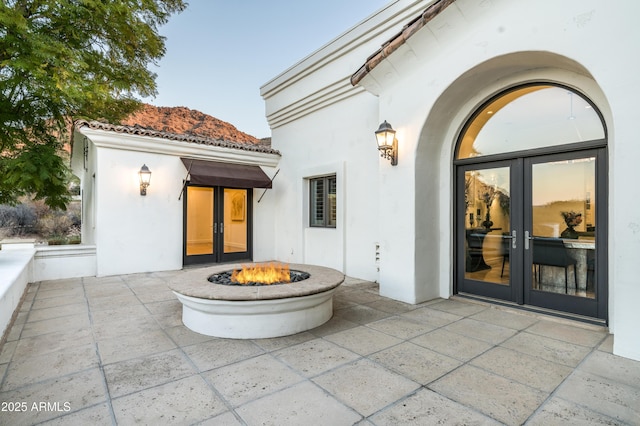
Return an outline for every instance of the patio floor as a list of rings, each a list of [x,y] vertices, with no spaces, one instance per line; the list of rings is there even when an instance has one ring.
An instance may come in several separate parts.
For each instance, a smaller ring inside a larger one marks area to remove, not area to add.
[[[121,276],[50,281],[30,285],[26,299],[0,353],[0,425],[40,424],[99,425],[119,424],[295,425],[506,424],[640,424],[640,363],[612,355],[612,338],[604,328],[457,299],[440,299],[418,305],[405,304],[379,296],[377,284],[348,278],[333,298],[335,315],[327,324],[307,332],[281,338],[254,340],[219,339],[193,333],[181,324],[181,305],[166,285],[166,280],[179,271]]]

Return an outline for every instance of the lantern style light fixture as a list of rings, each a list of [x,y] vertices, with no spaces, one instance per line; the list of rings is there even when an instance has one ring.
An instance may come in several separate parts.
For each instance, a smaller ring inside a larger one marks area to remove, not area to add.
[[[140,182],[140,195],[142,196],[146,196],[147,192],[147,188],[150,184],[151,175],[151,171],[149,169],[146,165],[147,164],[143,164],[138,174],[139,174]]]
[[[385,158],[391,161],[391,165],[394,166],[398,164],[398,143],[395,137],[396,132],[389,123],[385,120],[375,132],[379,151],[382,158]]]

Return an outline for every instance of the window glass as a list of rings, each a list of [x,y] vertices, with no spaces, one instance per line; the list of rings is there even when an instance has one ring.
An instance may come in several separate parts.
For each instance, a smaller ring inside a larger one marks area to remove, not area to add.
[[[327,177],[314,178],[309,180],[310,184],[310,226],[315,227],[336,227],[336,176],[325,176]]]
[[[508,92],[488,103],[474,118],[466,129],[458,149],[457,158],[461,159],[574,143],[605,138],[604,128],[599,116],[592,106],[578,94],[565,88],[546,85],[524,87]]]

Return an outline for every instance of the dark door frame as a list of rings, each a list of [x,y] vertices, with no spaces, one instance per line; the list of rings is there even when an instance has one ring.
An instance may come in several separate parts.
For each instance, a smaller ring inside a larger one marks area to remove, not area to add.
[[[184,191],[183,214],[183,265],[189,265],[209,263],[221,263],[237,261],[251,261],[253,257],[253,205],[252,201],[253,191],[251,188],[239,188],[219,186],[193,185],[188,183]],[[213,254],[197,255],[193,255],[187,256],[186,252],[187,244],[187,213],[188,187],[195,187],[212,188],[214,195],[214,205],[212,222],[214,226],[214,231]],[[234,253],[224,253],[224,189],[232,189],[247,190],[246,214],[247,220],[247,251]]]
[[[469,292],[487,297],[515,302],[520,305],[524,304],[608,320],[608,250],[607,246],[608,224],[608,190],[607,173],[608,169],[606,139],[582,144],[573,144],[477,158],[454,160],[456,186],[454,213],[454,293]],[[575,296],[532,291],[531,274],[525,272],[531,269],[531,250],[524,250],[524,231],[531,227],[532,220],[529,205],[531,198],[531,165],[548,161],[556,161],[564,159],[578,158],[593,155],[596,159],[596,207],[597,216],[596,237],[597,244],[596,253],[596,299],[577,300]],[[477,281],[465,280],[465,251],[464,247],[465,217],[459,213],[464,205],[464,174],[466,170],[496,168],[499,167],[511,167],[510,188],[511,205],[510,214],[511,229],[516,231],[518,248],[510,252],[510,287]]]

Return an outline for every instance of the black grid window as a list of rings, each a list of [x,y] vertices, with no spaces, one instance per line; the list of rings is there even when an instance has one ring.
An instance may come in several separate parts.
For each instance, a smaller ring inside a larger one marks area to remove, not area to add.
[[[328,176],[310,179],[310,226],[315,227],[325,227],[336,228],[336,175],[332,176]]]

